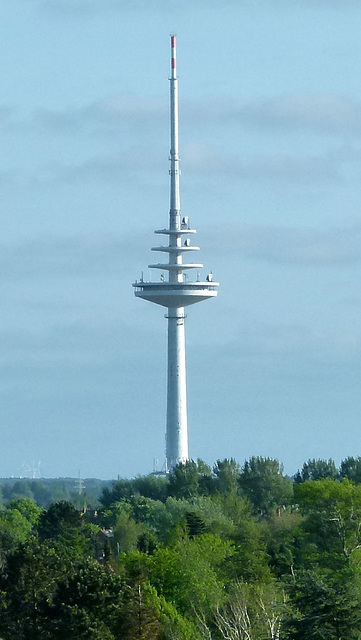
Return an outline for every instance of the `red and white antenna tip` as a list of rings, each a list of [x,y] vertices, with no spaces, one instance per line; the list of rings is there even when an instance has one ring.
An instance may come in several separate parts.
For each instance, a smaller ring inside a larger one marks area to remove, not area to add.
[[[176,35],[171,35],[171,63],[172,69],[176,69]]]

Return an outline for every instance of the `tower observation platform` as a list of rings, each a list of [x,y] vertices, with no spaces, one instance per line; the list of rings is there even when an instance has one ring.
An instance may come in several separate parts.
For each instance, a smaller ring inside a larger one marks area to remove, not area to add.
[[[200,251],[199,247],[191,245],[191,238],[197,231],[189,226],[189,218],[181,216],[180,199],[178,121],[178,84],[176,58],[176,36],[172,34],[171,39],[170,113],[170,200],[169,225],[167,229],[156,230],[155,234],[168,236],[168,245],[152,247],[152,251],[168,254],[167,262],[148,265],[149,269],[156,269],[162,272],[158,281],[146,281],[142,278],[134,283],[135,296],[167,308],[168,332],[167,395],[166,452],[166,469],[169,473],[179,462],[185,462],[188,458],[188,438],[187,415],[184,308],[210,298],[216,297],[219,283],[214,281],[211,272],[202,281],[199,271],[204,265],[188,261],[190,252]],[[193,281],[188,278],[188,270],[196,270],[196,279]]]

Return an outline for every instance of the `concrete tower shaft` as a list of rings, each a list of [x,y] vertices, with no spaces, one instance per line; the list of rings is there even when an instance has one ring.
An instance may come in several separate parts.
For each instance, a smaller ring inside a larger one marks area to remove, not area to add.
[[[151,250],[168,254],[168,263],[150,264],[149,268],[163,271],[159,281],[140,281],[133,284],[136,296],[167,308],[168,332],[167,418],[166,433],[166,467],[169,472],[180,462],[185,462],[188,458],[188,444],[185,343],[185,307],[217,295],[218,283],[212,281],[212,274],[208,275],[205,281],[201,281],[198,272],[196,281],[190,281],[184,271],[194,269],[201,269],[203,264],[183,261],[183,257],[193,251],[199,251],[199,247],[192,246],[190,238],[197,231],[190,228],[188,217],[182,218],[180,204],[180,178],[178,128],[178,88],[176,46],[176,36],[172,34],[171,39],[170,109],[170,195],[169,228],[158,230],[154,233],[168,236],[168,246],[154,246]]]

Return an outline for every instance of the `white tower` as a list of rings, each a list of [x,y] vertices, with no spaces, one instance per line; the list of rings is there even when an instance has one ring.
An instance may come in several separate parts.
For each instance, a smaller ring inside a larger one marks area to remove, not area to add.
[[[171,39],[170,115],[170,199],[169,228],[155,231],[156,234],[162,234],[170,237],[168,246],[153,247],[151,251],[157,251],[169,254],[168,262],[149,265],[149,268],[159,269],[168,273],[167,279],[162,273],[158,282],[142,280],[133,284],[136,296],[168,308],[166,316],[168,323],[168,362],[167,395],[166,450],[166,467],[169,472],[180,462],[185,462],[188,458],[188,445],[185,346],[185,319],[184,308],[201,301],[216,296],[219,283],[213,282],[211,273],[207,276],[206,281],[200,281],[198,273],[196,281],[190,281],[184,272],[189,269],[200,269],[204,265],[187,262],[183,263],[183,257],[191,251],[198,251],[200,247],[192,246],[189,237],[197,231],[190,228],[188,218],[181,216],[180,201],[178,131],[178,83],[176,65],[176,36],[172,34]]]

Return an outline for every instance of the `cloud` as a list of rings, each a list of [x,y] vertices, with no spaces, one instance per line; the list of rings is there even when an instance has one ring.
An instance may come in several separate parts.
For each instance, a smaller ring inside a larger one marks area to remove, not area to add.
[[[236,252],[240,257],[267,262],[277,265],[312,267],[345,267],[361,264],[361,227],[345,228],[314,229],[303,227],[292,227],[249,225],[240,225],[223,231],[223,243],[217,233],[217,245],[214,237],[207,238],[207,246],[209,251],[219,252],[219,247],[226,247],[227,252]]]
[[[181,106],[183,127],[192,124],[201,125],[237,123],[262,129],[293,131],[306,131],[323,134],[361,134],[361,102],[349,96],[335,93],[318,93],[300,92],[270,97],[259,97],[247,102],[240,103],[230,96],[213,96],[203,100],[183,99]],[[28,126],[38,126],[47,130],[73,133],[75,128],[81,131],[91,128],[107,129],[123,125],[130,126],[144,126],[149,128],[150,124],[164,124],[168,117],[168,103],[162,95],[138,95],[134,94],[116,94],[79,107],[72,105],[58,109],[41,108],[34,110],[28,122]],[[26,119],[21,117],[20,110],[6,104],[0,106],[0,127],[16,121],[24,126]]]
[[[243,164],[240,168],[240,174],[243,178],[255,180],[265,179],[274,181],[276,180],[288,183],[311,183],[327,181],[341,181],[341,175],[336,164],[327,154],[318,156],[297,156],[290,154],[274,154],[261,156],[253,159],[247,164]]]
[[[321,134],[361,134],[361,102],[340,94],[322,94],[298,93],[271,98],[256,100],[239,107],[238,118],[245,124],[270,129],[276,128],[287,131],[293,130],[298,131],[308,131]]]
[[[0,104],[0,133],[4,135],[4,144],[11,144],[12,150],[23,145],[27,152],[31,147],[31,154],[26,152],[18,157],[12,153],[4,157],[4,163],[16,162],[15,166],[0,171],[0,185],[10,183],[42,185],[56,181],[72,183],[87,180],[102,182],[120,182],[125,176],[128,181],[130,174],[138,174],[145,169],[152,171],[158,166],[162,166],[162,159],[166,160],[168,133],[166,124],[168,116],[167,103],[153,96],[148,96],[147,100],[140,96],[128,95],[116,95],[105,99],[91,102],[80,107],[72,105],[59,109],[38,108],[29,113],[23,112],[20,108],[15,110]],[[163,144],[163,152],[159,154],[159,165],[155,156],[159,144]],[[25,137],[30,139],[31,143],[24,145]]]
[[[113,183],[115,182],[120,183],[121,179],[129,181],[129,175],[134,168],[124,155],[114,157],[102,157],[92,158],[76,165],[60,166],[54,166],[55,180],[64,183],[72,184],[88,182],[95,183],[104,182]]]
[[[252,323],[241,320],[237,327],[237,333],[228,338],[228,342],[223,344],[221,349],[224,357],[219,352],[219,358],[224,358],[229,362],[241,359],[259,360],[266,366],[277,361],[279,364],[294,363],[295,357],[299,362],[304,361],[317,360],[320,366],[326,362],[337,359],[340,363],[340,358],[345,358],[350,362],[358,362],[361,352],[361,334],[358,328],[352,329],[342,328],[338,326],[336,330],[329,327],[303,324],[301,319],[300,324],[281,322],[275,324],[265,321],[253,319]]]
[[[0,279],[8,281],[38,277],[46,278],[53,277],[87,277],[96,275],[113,274],[115,270],[120,269],[120,262],[128,245],[127,239],[118,239],[98,234],[99,235],[78,236],[58,238],[43,238],[16,245],[0,245]]]
[[[139,372],[144,370],[145,343],[154,344],[154,340],[162,340],[163,336],[158,330],[154,339],[154,322],[157,327],[163,314],[148,312],[148,319],[144,326],[144,312],[135,300],[132,285],[138,248],[137,236],[114,237],[99,233],[66,237],[45,237],[15,245],[0,245],[0,284],[2,307],[2,321],[0,329],[0,340],[3,346],[0,358],[0,394],[29,394],[38,397],[45,395],[63,396],[67,394],[84,394],[86,390],[97,393],[99,383],[104,396],[115,375],[137,388]],[[139,254],[143,256],[144,248],[141,238]],[[149,363],[149,369],[154,365],[154,356]],[[159,358],[164,356],[160,349]]]
[[[264,180],[279,181],[285,183],[300,183],[304,184],[331,181],[343,181],[342,168],[343,162],[360,160],[360,153],[353,149],[343,148],[314,155],[276,152],[271,154],[267,153],[250,156],[246,149],[243,155],[241,148],[237,156],[227,149],[216,147],[212,145],[191,142],[183,145],[182,158],[189,174],[210,174],[219,175],[220,179],[255,180]]]
[[[361,134],[361,101],[339,94],[312,94],[304,92],[267,98],[261,96],[249,102],[239,103],[229,96],[216,96],[195,102],[191,100],[182,99],[182,128],[222,125],[237,124],[262,130],[292,132],[304,131],[314,134],[326,134],[339,135],[352,134],[357,136]],[[69,105],[60,109],[38,108],[28,117],[21,115],[21,110],[5,105],[0,106],[0,127],[17,128],[33,130],[34,127],[54,133],[74,135],[75,131],[90,133],[113,134],[133,126],[137,130],[141,127],[148,132],[155,126],[163,127],[168,118],[168,104],[163,95],[145,95],[127,94],[117,94],[82,106]]]
[[[70,105],[57,109],[41,107],[35,108],[29,113],[24,112],[20,106],[16,108],[5,104],[0,105],[0,132],[17,133],[23,135],[27,133],[35,134],[39,132],[63,137],[68,135],[73,138],[75,134],[101,137],[108,139],[115,136],[124,137],[124,132],[145,130],[145,132],[153,131],[157,127],[163,127],[168,118],[168,105],[164,98],[150,95],[146,97],[132,94],[117,94],[110,97],[91,102],[82,106]]]
[[[195,121],[208,125],[212,123],[227,124],[231,123],[263,130],[293,132],[308,132],[322,135],[329,134],[333,135],[348,134],[361,135],[361,101],[339,93],[313,93],[305,91],[270,97],[259,96],[247,102],[237,102],[230,96],[213,96],[203,101],[195,102],[189,101],[184,103],[182,107],[182,116],[186,122]]]
[[[276,138],[281,130],[285,133],[304,131],[312,135],[331,133],[337,135],[351,134],[354,140],[361,132],[361,103],[343,96],[298,94],[267,99],[261,98],[250,103],[238,104],[223,97],[216,100],[185,102],[182,111],[183,132],[182,137],[182,162],[190,175],[218,174],[220,179],[282,182],[286,184],[309,184],[350,181],[350,173],[344,172],[344,162],[360,163],[361,153],[354,143],[311,153],[304,152],[305,144],[287,153],[280,149],[278,141],[273,146],[274,152],[251,154],[247,145],[232,147],[225,143],[212,144],[202,142],[202,126],[211,126],[219,141],[222,137],[222,127],[227,126],[226,137],[228,141],[230,125],[238,124],[247,129],[258,128],[261,132],[267,130]],[[39,183],[55,181],[69,183],[95,181],[111,183],[147,172],[164,171],[168,136],[167,125],[168,105],[162,96],[143,96],[120,94],[80,106],[70,105],[60,109],[39,108],[27,115],[6,105],[0,106],[0,129],[31,135],[42,141],[45,136],[37,136],[38,131],[54,138],[54,145],[37,147],[41,160],[37,170],[42,176]],[[80,138],[76,148],[79,159],[75,161],[70,153],[68,163],[60,164],[55,160],[48,160],[49,153],[56,158],[65,156],[54,152],[58,143],[62,143],[70,135],[73,146],[76,136]],[[99,141],[105,149],[89,157],[89,141],[92,136],[97,138],[97,144],[92,146],[99,149]],[[7,183],[15,178],[10,171],[0,174],[0,182]],[[37,165],[36,152],[32,160],[32,168]],[[37,181],[32,169],[31,179],[33,185]]]
[[[97,156],[76,164],[58,165],[53,163],[49,168],[55,178],[55,182],[73,184],[89,182],[93,184],[103,182],[121,185],[122,181],[129,185],[130,181],[147,183],[155,173],[162,173],[165,177],[167,168],[165,154],[157,151],[154,146],[140,145],[127,148],[122,154]]]
[[[56,110],[42,108],[35,111],[29,124],[34,125],[53,132],[57,132],[61,134],[68,133],[73,135],[76,130],[80,132],[91,130],[104,132],[117,130],[121,127],[135,126],[137,129],[141,126],[149,127],[166,122],[167,114],[167,104],[155,96],[147,96],[146,100],[141,96],[123,94],[92,102],[82,107],[71,106]]]
[[[326,182],[334,184],[344,182],[343,163],[349,161],[359,162],[361,156],[355,151],[329,152],[317,155],[275,153],[252,156],[245,159],[240,152],[238,156],[230,154],[226,149],[216,148],[211,145],[185,142],[182,146],[181,166],[186,168],[189,181],[206,178],[208,181],[210,174],[216,181],[245,181],[260,182],[264,181],[288,185],[292,184],[313,185]],[[73,184],[89,182],[93,184],[102,182],[118,184],[131,181],[146,184],[154,180],[154,176],[158,175],[165,179],[168,164],[164,151],[166,140],[161,148],[158,137],[154,144],[143,144],[131,145],[120,153],[99,155],[77,163],[60,165],[53,162],[47,165],[47,175],[56,182]]]

